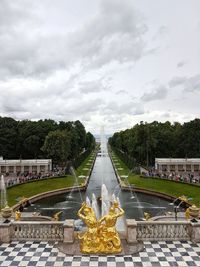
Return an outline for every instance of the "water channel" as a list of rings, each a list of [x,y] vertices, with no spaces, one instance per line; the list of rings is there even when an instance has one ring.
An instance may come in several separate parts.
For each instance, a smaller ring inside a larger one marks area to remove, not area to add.
[[[106,149],[103,153],[99,153],[96,159],[94,166],[86,192],[74,192],[62,194],[55,196],[49,197],[45,199],[40,200],[36,202],[25,210],[34,212],[36,211],[41,213],[41,215],[51,216],[57,212],[62,210],[61,220],[68,219],[77,219],[77,212],[81,205],[83,199],[85,200],[87,196],[91,199],[94,192],[97,197],[100,197],[101,193],[101,188],[102,184],[105,184],[107,188],[110,195],[114,194],[119,197],[120,201],[122,207],[125,211],[126,218],[133,218],[137,220],[142,220],[145,212],[149,212],[153,216],[161,215],[167,211],[172,211],[172,206],[170,206],[168,201],[159,197],[149,195],[141,193],[137,193],[129,191],[121,191],[113,168],[111,160]]]

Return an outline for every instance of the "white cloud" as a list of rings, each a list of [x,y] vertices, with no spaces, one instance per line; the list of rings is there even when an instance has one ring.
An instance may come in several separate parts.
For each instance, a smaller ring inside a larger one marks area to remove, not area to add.
[[[141,120],[148,121],[158,119],[181,120],[199,116],[199,105],[197,100],[200,96],[199,52],[200,40],[198,33],[200,2],[194,0],[181,2],[181,10],[179,1],[160,1],[98,0],[94,1],[86,0],[67,1],[61,0],[49,5],[51,1],[47,0],[40,1],[22,0],[10,1],[2,0],[0,7],[0,116],[12,116],[18,119],[30,119],[51,118],[57,120],[81,120],[91,132],[98,132],[101,124],[106,124],[104,128],[111,132],[129,127]],[[188,96],[183,99],[182,95]]]

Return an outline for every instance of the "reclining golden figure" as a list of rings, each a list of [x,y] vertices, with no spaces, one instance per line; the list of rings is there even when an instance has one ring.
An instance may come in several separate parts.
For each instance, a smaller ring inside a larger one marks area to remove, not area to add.
[[[78,235],[78,237],[80,240],[80,249],[82,253],[100,253],[105,254],[120,253],[122,249],[121,246],[121,241],[118,233],[115,226],[117,221],[117,218],[123,215],[124,213],[123,209],[120,208],[118,202],[114,202],[111,206],[109,211],[107,215],[103,216],[100,220],[97,220],[94,210],[84,202],[78,212],[78,216],[84,221],[87,227],[87,231],[83,233]]]

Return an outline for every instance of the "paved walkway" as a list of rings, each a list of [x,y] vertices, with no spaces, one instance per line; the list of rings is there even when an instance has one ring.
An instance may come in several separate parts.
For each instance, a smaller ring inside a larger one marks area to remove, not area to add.
[[[67,256],[60,252],[56,247],[56,243],[52,244],[45,242],[13,242],[9,244],[1,244],[0,249],[0,267],[11,266],[75,266],[91,266],[95,267],[99,266],[120,267],[126,267],[130,266],[139,267],[147,267],[170,266],[178,266],[182,267],[187,266],[200,266],[200,244],[195,244],[191,242],[181,241],[170,242],[172,241],[168,241],[164,242],[145,242],[145,247],[144,251],[133,255],[134,256]]]

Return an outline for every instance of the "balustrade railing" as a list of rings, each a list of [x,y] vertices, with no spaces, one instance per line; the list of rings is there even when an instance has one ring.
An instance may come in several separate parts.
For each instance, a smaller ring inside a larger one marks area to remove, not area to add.
[[[53,221],[47,222],[35,222],[31,221],[33,222],[13,222],[12,227],[12,240],[35,240],[52,241],[50,240],[57,241],[62,241],[64,236],[64,232],[63,223],[61,222],[51,222]]]
[[[174,240],[190,240],[190,223],[185,221],[181,222],[164,222],[150,221],[146,221],[144,222],[137,222],[137,237],[136,237],[138,241],[155,241],[162,240],[164,241],[169,240],[167,241]]]
[[[14,221],[8,224],[0,223],[0,242],[10,242],[14,240],[21,241],[62,241],[65,243],[74,243],[74,224],[73,220],[66,220],[62,222],[52,221]],[[193,223],[189,221],[144,221],[144,222],[127,219],[127,227],[126,238],[128,243],[136,243],[139,241],[170,241],[183,240],[181,241],[191,240],[195,242],[200,242],[200,222]],[[124,238],[125,236],[121,237]]]

